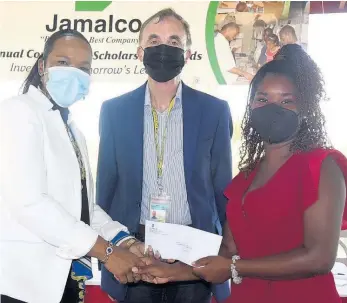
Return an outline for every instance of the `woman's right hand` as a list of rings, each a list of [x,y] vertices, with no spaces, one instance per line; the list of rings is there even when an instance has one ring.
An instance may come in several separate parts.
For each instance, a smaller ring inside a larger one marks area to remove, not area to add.
[[[165,262],[159,261],[158,259],[150,257],[146,257],[141,260],[146,264],[145,266],[135,267],[133,269],[133,273],[136,274],[141,275],[143,281],[156,284],[164,284],[173,281],[177,269],[174,264],[169,264]],[[151,279],[147,278],[149,277],[154,277]]]
[[[141,260],[147,265],[138,267],[133,269],[134,274],[141,274],[142,279],[147,282],[152,283],[158,284],[162,284],[170,282],[183,281],[188,281],[199,280],[199,277],[193,274],[192,267],[188,265],[178,262],[171,264],[164,262],[158,260],[154,258],[150,258],[146,257]],[[154,277],[150,280],[146,280],[146,276]]]

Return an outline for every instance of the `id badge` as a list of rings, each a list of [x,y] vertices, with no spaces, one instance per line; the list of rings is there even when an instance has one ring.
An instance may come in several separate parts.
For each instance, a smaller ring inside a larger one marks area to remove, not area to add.
[[[150,221],[165,223],[167,221],[167,217],[168,211],[170,205],[171,199],[166,193],[162,193],[158,195],[154,195],[151,197],[150,206]]]

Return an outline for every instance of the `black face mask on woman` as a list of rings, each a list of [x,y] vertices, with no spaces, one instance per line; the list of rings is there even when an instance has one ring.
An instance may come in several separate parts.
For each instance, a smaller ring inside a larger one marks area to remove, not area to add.
[[[276,144],[285,142],[291,140],[296,134],[299,128],[299,118],[297,113],[291,110],[282,107],[276,104],[270,104],[260,107],[256,108],[251,111],[251,125],[254,130],[261,136],[262,140],[268,143],[272,144]]]
[[[180,74],[185,64],[184,54],[184,50],[180,48],[171,46],[164,44],[159,45],[151,47],[144,48],[144,56],[143,61],[147,74],[153,79],[158,82],[166,82],[174,78]]]

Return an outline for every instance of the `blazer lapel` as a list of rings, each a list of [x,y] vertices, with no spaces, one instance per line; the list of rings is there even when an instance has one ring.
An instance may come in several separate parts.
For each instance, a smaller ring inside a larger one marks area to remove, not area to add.
[[[184,165],[186,186],[188,186],[194,166],[194,157],[196,150],[197,142],[199,131],[201,116],[201,105],[200,107],[197,99],[196,101],[197,96],[194,91],[194,90],[182,83],[182,97],[183,119],[183,143]]]
[[[144,107],[145,97],[146,83],[133,92],[133,95],[129,99],[127,108],[129,112],[124,118],[124,122],[125,130],[127,130],[127,143],[128,141],[127,149],[129,165],[132,169],[133,173],[135,190],[136,190],[142,194],[143,172],[143,144],[144,122]]]
[[[50,126],[54,128],[59,138],[60,139],[56,138],[57,140],[61,140],[61,145],[65,145],[66,152],[68,152],[71,156],[72,154],[72,159],[75,159],[75,152],[72,145],[68,134],[64,123],[58,110],[50,110],[48,113],[48,119],[50,123]],[[79,164],[78,163],[76,159],[75,164]]]
[[[46,129],[50,144],[54,154],[59,157],[59,160],[64,162],[64,166],[67,167],[66,172],[69,176],[68,177],[71,181],[75,190],[80,187],[80,170],[79,165],[73,146],[71,142],[63,121],[58,110],[51,110],[46,112],[45,117]],[[79,218],[81,211],[81,204],[77,204],[70,207],[74,208],[73,213]]]

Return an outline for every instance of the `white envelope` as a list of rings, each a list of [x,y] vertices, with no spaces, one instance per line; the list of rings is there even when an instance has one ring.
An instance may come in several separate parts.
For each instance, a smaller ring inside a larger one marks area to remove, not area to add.
[[[222,236],[210,233],[186,226],[174,224],[146,221],[145,246],[152,246],[153,249],[158,251],[163,259],[175,259],[189,265],[201,258],[209,256],[216,256],[218,255],[222,239]]]

